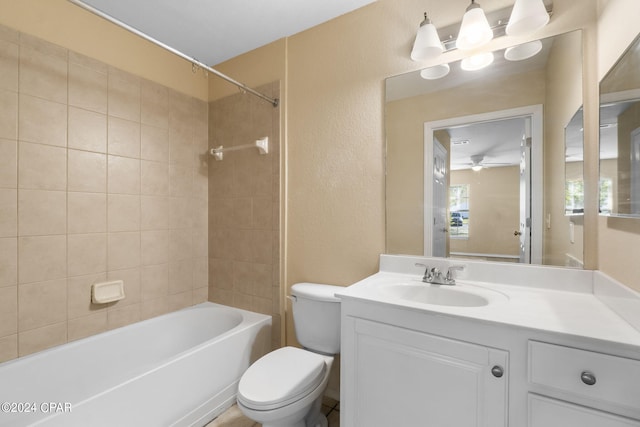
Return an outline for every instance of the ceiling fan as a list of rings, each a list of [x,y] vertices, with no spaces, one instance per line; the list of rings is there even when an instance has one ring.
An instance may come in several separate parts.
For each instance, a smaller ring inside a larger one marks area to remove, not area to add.
[[[486,162],[484,154],[477,154],[475,155],[471,155],[470,158],[471,162],[459,164],[461,166],[471,166],[471,169],[476,172],[481,170],[485,167],[504,166],[508,166],[512,164],[510,163]]]

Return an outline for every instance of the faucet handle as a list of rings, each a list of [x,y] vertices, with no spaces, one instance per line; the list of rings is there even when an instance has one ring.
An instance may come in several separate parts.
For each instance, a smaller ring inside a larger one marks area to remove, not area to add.
[[[425,268],[425,271],[422,280],[423,282],[427,282],[429,279],[429,273],[430,269],[426,264],[420,263],[415,263],[416,268],[417,267],[421,267]]]
[[[465,269],[465,265],[453,265],[448,268],[448,270],[446,276],[446,280],[452,283],[455,283],[455,276],[454,272],[457,271],[461,271]]]

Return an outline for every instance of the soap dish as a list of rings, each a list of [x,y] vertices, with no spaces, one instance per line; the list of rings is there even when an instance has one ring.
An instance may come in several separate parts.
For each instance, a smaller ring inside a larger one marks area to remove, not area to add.
[[[92,285],[92,302],[98,304],[103,304],[120,300],[125,299],[124,285],[122,280],[97,283]]]

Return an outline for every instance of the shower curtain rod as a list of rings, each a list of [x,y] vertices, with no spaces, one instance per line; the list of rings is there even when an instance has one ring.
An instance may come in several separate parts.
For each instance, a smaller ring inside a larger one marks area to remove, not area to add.
[[[268,102],[277,107],[279,103],[279,99],[269,97],[239,82],[234,79],[187,55],[157,40],[146,34],[111,16],[87,4],[80,0],[67,0],[70,2],[138,36],[186,60],[196,66],[206,70],[243,90]]]

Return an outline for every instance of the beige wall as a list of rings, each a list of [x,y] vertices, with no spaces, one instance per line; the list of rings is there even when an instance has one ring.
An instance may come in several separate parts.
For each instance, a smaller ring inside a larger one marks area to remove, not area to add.
[[[279,161],[280,157],[279,110],[258,98],[238,93],[209,103],[209,147],[214,148],[222,145],[226,148],[250,143],[262,137],[269,137],[269,153],[261,156],[256,148],[225,153],[222,161],[210,160],[209,168],[209,300],[215,302],[273,316],[272,329],[272,341],[274,349],[281,346],[281,310],[279,237],[280,187]],[[279,82],[257,87],[260,92],[273,97],[279,97]]]
[[[158,83],[186,94],[207,101],[208,79],[201,73],[192,73],[191,64],[125,30],[74,5],[66,0],[0,0],[0,23],[9,27],[40,38],[103,62],[138,76]]]
[[[207,168],[199,156],[207,150],[207,103],[24,33],[0,27],[0,235],[0,360],[7,360],[207,300]],[[123,279],[126,299],[103,305],[91,304],[91,285],[96,282]]]
[[[599,217],[597,222],[598,228],[598,265],[600,270],[633,288],[640,291],[640,266],[637,261],[635,249],[640,242],[640,219],[633,219]],[[637,16],[640,15],[640,2],[633,0],[609,0],[599,2],[597,49],[598,54],[597,63],[597,76],[598,80],[602,79],[607,72],[638,34]]]

